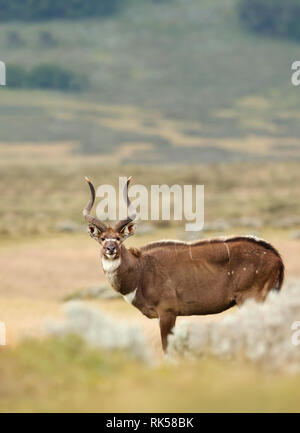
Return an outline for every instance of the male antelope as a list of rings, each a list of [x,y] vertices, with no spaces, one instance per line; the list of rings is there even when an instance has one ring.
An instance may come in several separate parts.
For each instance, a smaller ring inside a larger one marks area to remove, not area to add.
[[[284,276],[284,267],[281,257],[275,248],[267,242],[251,237],[235,237],[224,239],[203,240],[194,242],[168,241],[155,241],[138,249],[134,248],[127,249],[123,244],[124,240],[135,233],[134,215],[116,223],[114,227],[108,227],[100,220],[90,215],[95,198],[95,190],[90,180],[86,178],[91,191],[91,198],[82,213],[89,224],[89,233],[101,246],[101,259],[104,272],[112,287],[149,318],[159,318],[163,351],[167,350],[167,338],[175,324],[176,316],[202,315],[219,313],[235,305],[241,305],[247,298],[253,298],[259,301],[263,301],[271,289],[280,290]],[[127,206],[132,207],[126,189]],[[131,177],[127,181],[128,188]]]

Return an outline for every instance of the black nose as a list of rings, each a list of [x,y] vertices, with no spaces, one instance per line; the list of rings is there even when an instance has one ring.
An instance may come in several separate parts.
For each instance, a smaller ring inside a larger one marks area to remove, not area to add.
[[[107,247],[107,251],[111,253],[114,253],[116,249],[115,250],[115,246],[111,245],[110,245],[108,246]]]

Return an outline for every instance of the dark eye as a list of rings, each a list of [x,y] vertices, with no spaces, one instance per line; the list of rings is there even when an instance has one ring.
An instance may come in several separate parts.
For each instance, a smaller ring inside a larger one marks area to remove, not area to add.
[[[105,241],[105,238],[103,237],[101,237],[101,241]]]
[[[120,241],[120,237],[116,237],[116,240],[119,241]]]

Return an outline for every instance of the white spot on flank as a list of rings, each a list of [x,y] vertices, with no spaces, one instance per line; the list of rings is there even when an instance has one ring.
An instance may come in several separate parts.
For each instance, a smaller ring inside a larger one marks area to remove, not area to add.
[[[129,304],[133,304],[132,303],[134,299],[136,294],[137,288],[136,289],[126,295],[123,295],[123,296],[127,303],[128,302]]]
[[[244,266],[243,270],[246,271],[246,268]]]

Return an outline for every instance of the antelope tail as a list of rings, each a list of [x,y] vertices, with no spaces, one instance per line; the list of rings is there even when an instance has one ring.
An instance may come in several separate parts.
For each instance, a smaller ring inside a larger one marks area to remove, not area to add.
[[[281,261],[279,272],[279,274],[275,287],[272,289],[275,291],[280,291],[282,287],[284,279],[285,270],[283,262]]]

